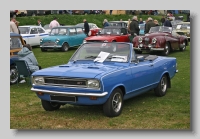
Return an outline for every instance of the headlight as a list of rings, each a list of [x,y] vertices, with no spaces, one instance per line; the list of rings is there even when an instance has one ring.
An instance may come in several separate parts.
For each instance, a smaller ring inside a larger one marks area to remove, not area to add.
[[[40,39],[41,44],[43,40],[44,39]]]
[[[86,43],[88,41],[84,40],[83,39],[83,43]]]
[[[152,43],[156,43],[157,39],[155,38],[153,38],[152,41]]]
[[[106,40],[104,40],[104,42],[109,42]]]
[[[61,40],[58,39],[54,42],[57,43]]]
[[[87,86],[88,88],[92,88],[99,89],[100,88],[99,81],[97,80],[88,80],[87,82]]]
[[[36,85],[43,85],[44,83],[44,78],[40,76],[35,76],[37,77],[32,77],[32,83]]]
[[[142,42],[142,38],[140,36],[138,39],[139,44],[140,43]]]

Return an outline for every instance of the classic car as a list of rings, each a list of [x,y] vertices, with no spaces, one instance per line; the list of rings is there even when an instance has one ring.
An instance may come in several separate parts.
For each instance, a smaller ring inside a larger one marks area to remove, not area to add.
[[[149,33],[145,34],[145,36],[138,36],[134,37],[133,42],[134,49],[136,52],[141,54],[143,51],[146,52],[160,51],[163,54],[161,55],[167,56],[170,52],[171,51],[178,49],[181,51],[183,51],[185,50],[187,45],[188,45],[188,41],[187,36],[177,34],[176,31],[172,30],[172,27],[161,26],[157,26],[155,27],[151,27]]]
[[[181,22],[177,23],[175,31],[179,34],[182,35],[186,35],[189,41],[190,39],[190,22]]]
[[[166,95],[167,89],[171,87],[171,80],[175,75],[178,72],[176,58],[172,57],[165,57],[153,55],[136,55],[134,51],[132,43],[120,42],[91,42],[89,43],[83,43],[76,51],[70,59],[68,63],[61,65],[50,67],[37,71],[32,74],[32,86],[31,90],[36,93],[37,97],[41,99],[41,103],[44,110],[49,111],[58,110],[61,106],[66,104],[77,105],[102,105],[104,114],[109,117],[119,116],[121,114],[123,106],[125,100],[149,91],[150,90],[154,89],[155,95],[161,97]],[[114,52],[110,49],[109,45],[115,45],[120,48],[120,51]],[[86,52],[90,49],[90,53]]]
[[[86,37],[85,33],[83,32],[83,28],[75,26],[58,26],[60,27],[56,27],[52,28],[52,29],[48,37],[46,37],[40,40],[40,47],[42,52],[47,51],[49,49],[55,49],[53,50],[59,49],[63,51],[64,52],[68,51],[68,50],[70,47],[79,46],[83,41]]]
[[[32,46],[39,46],[40,44],[40,39],[49,35],[50,34],[46,31],[45,30],[43,27],[34,25],[28,25],[24,26],[19,26],[20,33],[24,40],[26,44],[30,44]]]
[[[89,25],[90,32],[87,34],[90,36],[96,36],[96,35],[100,30],[101,32],[101,28],[99,28],[96,24],[92,23],[88,23]],[[80,24],[76,24],[76,26],[84,28],[84,23],[78,23]]]
[[[108,24],[109,22],[109,26],[118,26],[128,28],[128,21],[109,21]]]
[[[175,21],[170,21],[172,25],[172,28],[173,30],[176,29],[177,24],[183,21],[179,20],[173,20]]]
[[[15,63],[15,60],[18,60],[18,58],[17,54],[22,48],[25,43],[24,42],[21,35],[14,33],[10,33],[10,84],[14,84],[17,83],[17,82],[19,78],[19,77]]]
[[[51,31],[50,26],[49,28],[49,24],[47,24],[42,27],[44,28],[46,32],[50,33]]]
[[[139,25],[140,30],[139,35],[143,36],[141,35],[145,35],[145,24],[139,24]]]
[[[106,26],[108,27],[104,27],[100,33],[96,36],[91,36],[84,39],[83,43],[88,42],[130,42],[129,37],[129,35],[126,28],[118,26]],[[117,51],[116,47],[113,46],[113,51]]]

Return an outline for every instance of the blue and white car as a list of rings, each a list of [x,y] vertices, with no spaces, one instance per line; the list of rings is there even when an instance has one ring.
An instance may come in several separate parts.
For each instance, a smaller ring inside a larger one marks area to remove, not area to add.
[[[83,28],[78,26],[69,25],[67,26],[61,26],[52,28],[50,33],[49,36],[44,38],[40,40],[40,47],[42,52],[47,51],[49,49],[54,49],[54,50],[58,49],[64,52],[68,51],[69,48],[81,45],[84,39],[87,37],[83,30]]]
[[[51,67],[37,71],[32,74],[32,89],[40,99],[43,107],[47,111],[53,111],[58,109],[63,105],[67,104],[78,105],[102,105],[104,114],[109,117],[119,116],[122,111],[123,105],[125,100],[149,91],[150,90],[154,89],[156,96],[160,97],[165,96],[168,88],[171,88],[171,80],[178,71],[177,68],[177,61],[175,57],[165,57],[153,55],[136,55],[134,51],[132,43],[118,42],[93,42],[89,43],[88,42],[82,44],[72,56],[68,63],[61,65]],[[117,47],[117,51],[112,52],[113,47]]]
[[[26,44],[30,44],[32,46],[39,46],[40,44],[40,39],[41,39],[45,37],[49,36],[49,35],[48,31],[45,31],[45,29],[43,27],[34,25],[29,25],[25,26],[19,26],[20,33]]]

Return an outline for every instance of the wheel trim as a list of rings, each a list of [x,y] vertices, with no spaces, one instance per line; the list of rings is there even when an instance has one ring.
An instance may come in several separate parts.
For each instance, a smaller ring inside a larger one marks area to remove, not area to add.
[[[186,45],[186,43],[184,41],[182,45],[183,45],[183,51],[185,49]]]
[[[115,112],[119,112],[121,108],[122,104],[122,98],[120,93],[116,93],[113,97],[112,102],[112,107]]]
[[[168,54],[169,50],[169,48],[166,44],[165,50],[165,54]]]
[[[161,88],[162,92],[165,92],[167,87],[167,85],[166,78],[164,76],[161,81]]]
[[[17,81],[18,79],[18,74],[17,69],[11,69],[10,72],[10,82],[13,83]]]
[[[67,44],[63,45],[64,50],[67,51],[68,49],[67,45],[65,45]]]

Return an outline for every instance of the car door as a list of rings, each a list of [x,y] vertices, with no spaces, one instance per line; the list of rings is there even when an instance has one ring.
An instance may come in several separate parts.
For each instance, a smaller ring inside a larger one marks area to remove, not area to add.
[[[130,42],[129,39],[128,33],[126,28],[121,28],[121,33],[120,42]]]
[[[49,36],[47,32],[46,34],[46,31],[42,28],[38,26],[37,30],[38,29],[39,36],[39,40],[47,36]],[[39,43],[38,45],[40,45],[40,40]]]
[[[76,45],[79,45],[83,43],[83,41],[86,37],[85,33],[83,32],[83,28],[79,27],[77,27],[76,30],[77,35],[76,39],[77,43]]]
[[[172,34],[172,40],[173,40],[171,44],[172,49],[178,49],[179,48],[180,40],[179,42],[180,38],[179,35],[174,31],[173,30],[171,36]]]
[[[70,47],[73,46],[77,45],[79,43],[75,42],[77,41],[77,36],[76,29],[74,28],[69,28],[68,30],[69,38],[69,42],[68,43]]]
[[[29,44],[32,46],[39,45],[40,41],[39,33],[38,32],[37,27],[32,27],[30,31]]]
[[[132,61],[130,65],[132,76],[131,74],[132,78],[132,90],[139,93],[139,92],[148,91],[152,86],[154,82],[155,84],[155,76],[154,78],[156,72],[155,71],[154,64],[156,64],[152,61],[142,61],[138,62],[134,56],[132,59]]]

